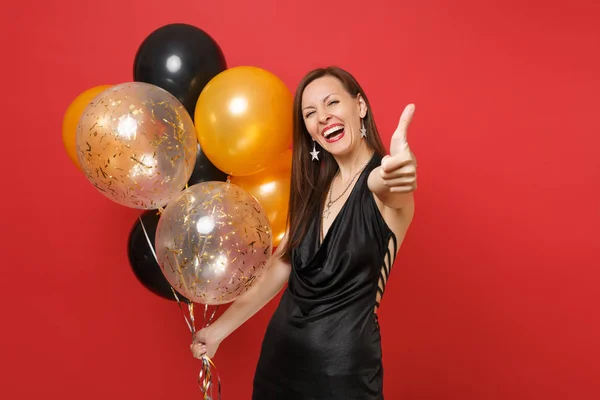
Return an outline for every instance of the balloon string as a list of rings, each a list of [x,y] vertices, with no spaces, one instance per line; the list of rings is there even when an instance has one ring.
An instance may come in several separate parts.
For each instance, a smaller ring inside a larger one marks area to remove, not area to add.
[[[219,307],[218,305],[215,307],[210,317],[207,319],[208,308],[208,304],[205,304],[204,315],[205,327],[208,327],[212,322]]]
[[[193,322],[193,314],[192,317],[192,322],[188,319],[181,305],[181,302],[176,292],[171,285],[169,286],[180,309],[185,320],[192,335],[195,333]],[[150,240],[149,236],[142,219],[140,215],[138,218],[140,222],[143,231],[149,247],[156,262],[159,264],[158,259],[151,240]],[[189,309],[193,312],[193,307]]]
[[[217,400],[221,400],[221,382],[215,365],[211,359],[205,354],[202,359],[202,367],[199,373],[198,382],[200,389],[203,394],[203,400],[211,400],[213,375],[211,370],[211,366],[214,370],[217,381],[217,393],[218,395]],[[190,301],[187,303],[188,307],[189,319],[186,315],[178,295],[172,286],[169,286],[178,305],[185,321],[192,335],[192,339],[193,341],[196,331],[195,327],[194,308],[194,303]],[[146,240],[154,258],[158,265],[160,265],[153,246],[141,217],[138,217],[145,236]],[[218,309],[218,305],[217,305],[208,319],[207,320],[208,310],[208,304],[205,304],[204,313],[204,327],[209,326],[212,322]]]
[[[212,388],[213,374],[210,367],[214,370],[217,381],[217,399],[221,400],[221,381],[215,365],[211,359],[205,354],[202,359],[202,367],[198,376],[198,382],[200,389],[204,395],[204,400],[212,400]],[[214,309],[210,315],[208,311],[209,307],[208,304],[205,304],[204,311],[204,327],[208,327],[213,320],[219,307],[218,304]],[[190,309],[193,309],[193,304],[190,304]],[[193,321],[193,313],[189,312],[192,316],[192,323]]]
[[[215,365],[209,357],[205,355],[202,360],[203,366],[199,374],[198,379],[198,383],[204,395],[204,400],[212,400],[211,393],[212,395],[212,384],[213,376],[211,370],[211,365],[213,369],[214,369],[217,381],[217,399],[221,400],[221,382]]]

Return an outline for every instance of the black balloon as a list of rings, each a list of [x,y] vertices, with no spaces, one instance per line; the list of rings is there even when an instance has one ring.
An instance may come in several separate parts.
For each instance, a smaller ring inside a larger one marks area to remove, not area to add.
[[[227,180],[228,175],[220,170],[215,166],[210,161],[206,156],[201,149],[199,144],[197,148],[196,162],[191,176],[188,182],[188,187],[198,183],[209,181],[223,181],[223,182]]]
[[[202,90],[211,79],[227,68],[225,58],[222,51],[216,41],[204,31],[191,25],[178,23],[166,25],[152,32],[141,44],[135,57],[134,66],[134,81],[149,83],[162,88],[174,95],[184,106],[193,119],[197,101]]]
[[[140,217],[143,223],[143,226],[138,218],[131,229],[128,242],[128,256],[131,268],[139,281],[142,285],[155,294],[166,299],[175,301],[176,300],[169,284],[155,259],[151,249],[150,244],[154,247],[155,234],[160,216],[156,210],[151,210],[143,213]],[[189,304],[189,300],[177,291],[178,299]],[[148,242],[143,227],[145,229],[147,233],[151,243]]]

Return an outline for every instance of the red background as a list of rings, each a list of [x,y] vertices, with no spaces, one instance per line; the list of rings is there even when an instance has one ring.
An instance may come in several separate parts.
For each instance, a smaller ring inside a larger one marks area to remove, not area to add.
[[[0,397],[10,399],[200,399],[194,379],[200,364],[189,355],[189,334],[175,303],[158,298],[139,285],[129,268],[126,251],[127,235],[139,212],[113,204],[98,193],[72,165],[61,144],[61,121],[67,106],[80,92],[92,86],[130,81],[136,46],[153,30],[170,22],[187,22],[210,32],[225,52],[229,66],[256,65],[276,73],[293,90],[304,73],[316,66],[337,64],[351,71],[365,87],[387,144],[405,104],[415,102],[418,110],[407,137],[421,164],[416,217],[396,264],[381,309],[387,399],[600,399],[599,301],[600,199],[599,37],[600,5],[592,1],[349,1],[124,1],[120,0],[47,2],[23,0],[4,5],[1,19],[2,51],[2,197],[5,205],[2,220],[2,381]],[[264,328],[275,305],[274,301],[223,343],[216,357],[225,400],[250,398],[252,377]]]

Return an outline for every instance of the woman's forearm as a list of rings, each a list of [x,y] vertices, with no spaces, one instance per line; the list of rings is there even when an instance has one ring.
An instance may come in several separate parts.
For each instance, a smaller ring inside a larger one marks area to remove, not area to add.
[[[288,280],[292,266],[283,261],[278,256],[273,255],[266,266],[266,270],[262,278],[258,279],[254,285],[231,304],[227,310],[211,325],[207,328],[213,331],[214,337],[220,341],[224,339],[267,304],[272,298],[276,296]]]

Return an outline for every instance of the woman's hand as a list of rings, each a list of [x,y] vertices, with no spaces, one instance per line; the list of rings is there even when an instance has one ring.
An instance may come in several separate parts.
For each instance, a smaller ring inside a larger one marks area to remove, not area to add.
[[[194,336],[193,342],[190,346],[193,356],[198,359],[202,359],[205,355],[212,360],[220,344],[221,340],[217,338],[213,330],[210,325],[209,327],[198,330]]]
[[[407,209],[412,209],[414,200],[413,193],[416,189],[417,185],[417,165],[416,160],[408,145],[407,138],[407,131],[414,113],[414,105],[410,104],[404,110],[400,118],[399,124],[391,139],[390,148],[390,154],[383,157],[380,166],[376,168],[370,173],[368,183],[369,188],[377,197],[382,204],[388,208],[400,211]]]
[[[416,171],[416,160],[413,154],[410,150],[407,140],[407,131],[414,113],[414,105],[410,104],[404,110],[401,116],[399,124],[391,139],[390,148],[390,155],[383,157],[381,164],[380,175],[385,186],[388,187],[390,192],[399,193],[409,193],[415,191],[417,186]]]

